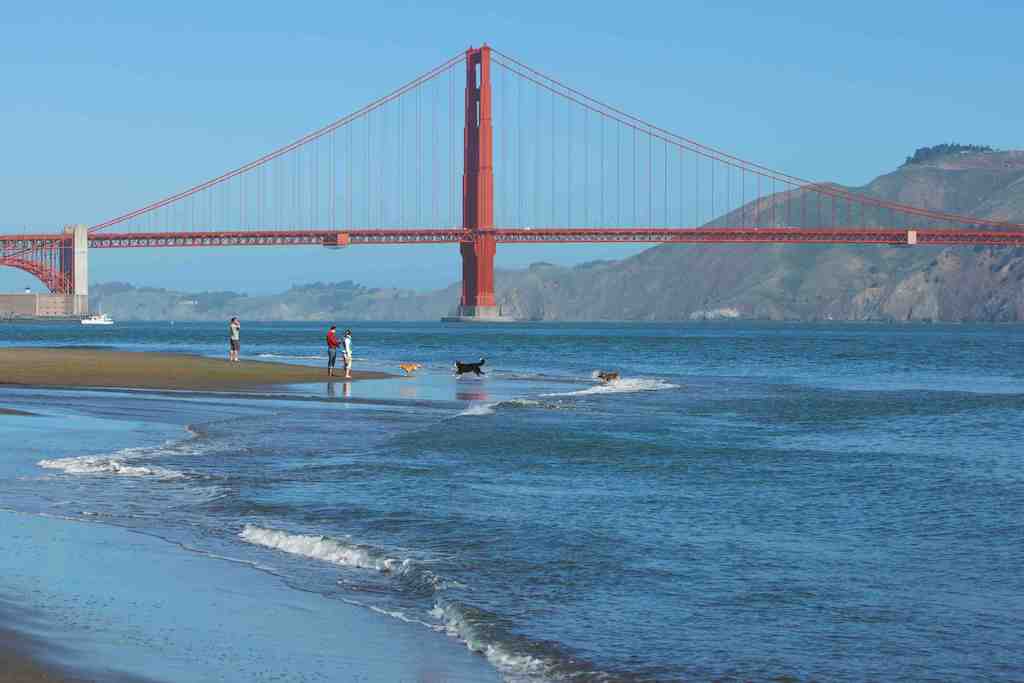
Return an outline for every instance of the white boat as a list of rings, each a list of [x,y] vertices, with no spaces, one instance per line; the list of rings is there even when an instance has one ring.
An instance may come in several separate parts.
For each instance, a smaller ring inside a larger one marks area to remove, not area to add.
[[[79,322],[83,325],[113,325],[115,321],[106,314],[95,314],[84,318]]]

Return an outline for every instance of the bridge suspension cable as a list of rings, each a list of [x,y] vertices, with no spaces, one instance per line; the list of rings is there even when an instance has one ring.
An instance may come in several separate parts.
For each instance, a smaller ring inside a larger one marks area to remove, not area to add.
[[[730,242],[906,244],[982,244],[1012,246],[1024,245],[1024,224],[909,205],[780,172],[669,131],[544,74],[512,56],[485,46],[458,54],[367,105],[242,166],[89,228],[89,243],[98,248],[308,244],[414,244],[459,242],[465,256],[475,249],[477,264],[492,263],[495,243],[598,242]],[[68,239],[66,235],[0,235],[0,265],[13,265],[38,275],[52,291],[70,290]],[[491,266],[480,266],[478,275],[491,277]]]
[[[776,227],[790,226],[837,227],[946,228],[1024,229],[1024,224],[978,217],[971,217],[902,204],[848,190],[834,184],[813,182],[757,164],[674,133],[588,95],[525,64],[514,57],[495,49],[493,63],[512,77],[533,86],[538,107],[545,97],[550,100],[551,126],[542,125],[538,115],[533,144],[552,146],[551,186],[567,192],[566,211],[547,222],[551,227],[563,221],[568,227],[580,224],[571,207],[573,192],[584,198],[584,221],[589,227],[624,225],[623,216],[591,222],[589,197],[595,192],[604,199],[610,188],[617,204],[633,208],[627,222],[643,227],[675,225],[680,228],[701,226]],[[625,163],[617,163],[611,178],[605,166],[607,126],[614,126],[614,153],[619,160],[625,151]],[[599,119],[601,134],[596,143],[600,164],[596,169],[588,154],[594,148],[588,134],[593,119]],[[565,163],[559,169],[554,151],[564,137]],[[582,148],[583,169],[572,169],[573,151]],[[579,133],[578,119],[582,121],[582,142],[572,141]],[[558,189],[552,190],[550,201],[557,204]],[[561,127],[555,122],[564,116],[565,123]],[[509,80],[503,72],[501,83]],[[555,113],[564,107],[565,115]],[[515,92],[523,92],[519,83]]]
[[[458,197],[440,190],[449,186],[448,178],[461,174],[461,152],[452,144],[440,147],[441,138],[454,142],[456,129],[461,132],[463,111],[453,96],[465,56],[461,53],[375,101],[253,161],[184,190],[90,227],[92,233],[118,226],[119,231],[133,232],[165,230],[193,231],[219,229],[308,229],[350,227],[399,227],[410,223],[448,228],[461,222]],[[345,220],[339,220],[339,203]]]
[[[1024,225],[906,205],[780,172],[684,137],[588,95],[493,47],[495,224],[507,228],[622,228],[771,227],[1023,230]],[[458,103],[455,92],[464,88],[462,69],[468,53],[461,53],[369,104],[251,162],[182,191],[90,227],[91,233],[118,227],[118,232],[362,229],[444,229],[463,226],[461,184],[463,157],[457,141],[464,131],[464,103]]]

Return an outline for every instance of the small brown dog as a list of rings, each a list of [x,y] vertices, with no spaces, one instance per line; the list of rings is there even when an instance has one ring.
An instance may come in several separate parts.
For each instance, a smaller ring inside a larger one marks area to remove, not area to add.
[[[599,371],[596,376],[600,380],[604,383],[609,383],[618,380],[620,376],[618,372],[614,371]]]
[[[422,367],[421,364],[415,363],[404,363],[399,365],[399,368],[404,371],[407,376],[412,374],[416,371]]]

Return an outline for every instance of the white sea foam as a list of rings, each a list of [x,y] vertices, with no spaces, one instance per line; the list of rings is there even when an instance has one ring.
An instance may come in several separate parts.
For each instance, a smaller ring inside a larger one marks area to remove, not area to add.
[[[623,378],[605,383],[599,384],[576,391],[542,394],[546,397],[559,397],[640,392],[673,389],[679,388],[679,386],[660,379],[642,378]]]
[[[165,468],[153,466],[138,466],[126,464],[123,459],[103,456],[81,456],[59,459],[45,459],[36,463],[42,468],[60,470],[68,474],[79,475],[112,475],[136,477],[153,477],[161,479],[176,479],[186,476],[181,472]]]
[[[254,544],[343,566],[374,570],[384,573],[398,572],[411,561],[378,556],[370,549],[323,536],[296,534],[250,525],[246,525],[240,534],[241,539]]]
[[[501,407],[525,408],[538,407],[544,407],[544,405],[539,401],[528,399],[509,399],[511,400],[502,401],[497,404]]]
[[[482,654],[510,681],[533,681],[545,679],[544,673],[551,668],[544,660],[529,655],[512,652],[500,644],[489,642],[479,636],[475,628],[467,621],[459,608],[455,605],[445,605],[435,604],[434,608],[430,611],[430,615],[442,623],[441,630],[464,643],[470,651]]]
[[[371,570],[396,577],[408,588],[417,592],[433,593],[458,584],[447,582],[411,558],[392,557],[376,549],[325,536],[297,534],[247,524],[239,534],[240,538],[250,543],[296,555],[347,567]]]
[[[366,605],[352,601],[348,601],[352,604],[356,604],[363,607],[368,607],[370,610],[405,622],[424,626],[428,628],[433,628],[432,625],[422,620],[409,617],[404,612],[396,610],[389,610],[371,605]]]
[[[264,353],[260,353],[255,356],[261,358],[288,359],[311,360],[318,360],[325,359],[327,355],[294,355],[286,354]]]
[[[527,408],[558,407],[553,404],[545,404],[539,401],[528,399],[510,399],[502,401],[486,403],[473,403],[467,408],[456,415],[456,417],[471,416],[480,416],[493,415],[498,410],[506,408]]]
[[[152,477],[160,479],[178,479],[186,476],[183,472],[158,466],[129,464],[132,460],[157,458],[178,455],[199,455],[212,446],[202,441],[200,432],[190,426],[185,429],[191,436],[181,440],[174,440],[155,446],[122,448],[110,454],[77,456],[55,459],[46,459],[38,461],[37,465],[46,469],[58,470],[71,475],[110,475],[136,477]]]
[[[457,414],[457,417],[493,415],[495,412],[494,408],[498,404],[492,403],[477,403],[469,406],[469,407]]]
[[[404,573],[412,564],[412,560],[384,556],[369,548],[324,536],[296,534],[250,525],[246,525],[239,535],[243,540],[258,545],[343,566],[374,570],[383,573]]]

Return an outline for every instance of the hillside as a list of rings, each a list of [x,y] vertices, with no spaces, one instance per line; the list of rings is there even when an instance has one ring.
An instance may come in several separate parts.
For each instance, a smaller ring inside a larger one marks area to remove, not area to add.
[[[812,320],[937,320],[1024,321],[1024,249],[815,246],[660,245],[621,261],[594,262],[570,268],[538,263],[525,270],[497,272],[497,296],[506,314],[534,320],[675,320],[737,318]],[[298,286],[280,295],[251,297],[229,292],[190,294],[112,284],[95,286],[92,304],[121,319],[221,319],[236,314],[255,320],[305,319],[434,320],[451,312],[458,300],[458,284],[432,292],[391,289],[371,289],[350,282]],[[902,167],[852,191],[916,206],[1001,220],[1024,222],[1024,151],[1000,152],[942,146],[919,150]]]
[[[507,313],[535,319],[594,319],[673,320],[712,318],[879,320],[970,320],[1003,321],[1024,319],[1024,250],[955,248],[824,246],[661,245],[619,262],[592,264],[571,269],[537,265],[525,273],[498,274],[499,297]],[[925,160],[907,164],[852,191],[925,208],[1024,223],[1024,152],[957,152],[929,157]]]
[[[436,292],[419,293],[412,290],[367,288],[350,282],[297,285],[281,294],[254,296],[233,292],[207,292],[193,293],[157,288],[137,287],[124,283],[108,283],[91,286],[90,303],[92,310],[101,310],[120,320],[221,320],[237,314],[245,319],[270,320],[409,320],[438,319],[449,312],[457,301],[457,286]]]

